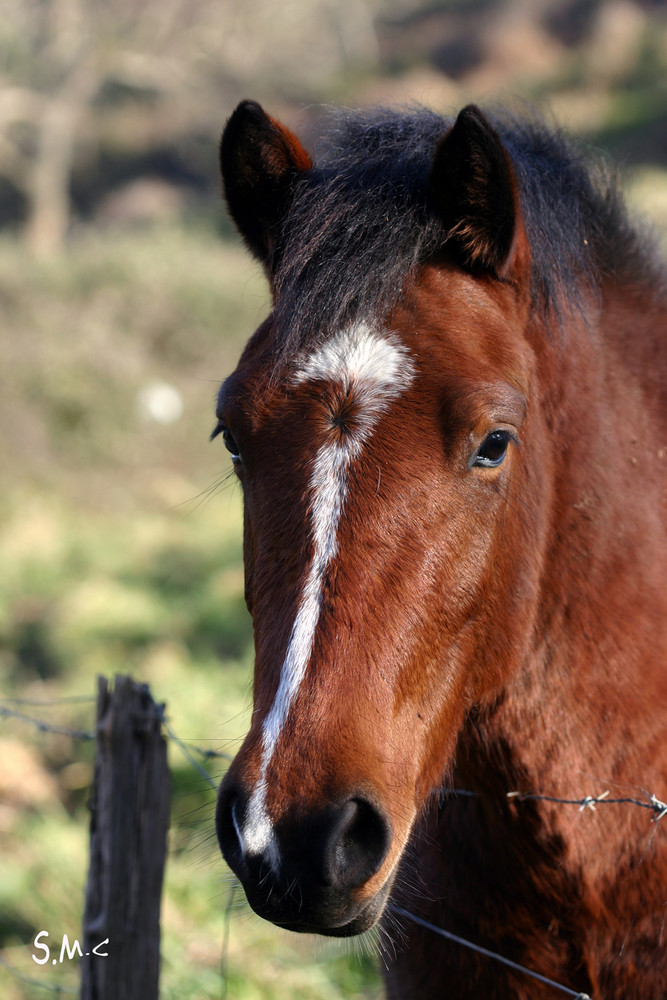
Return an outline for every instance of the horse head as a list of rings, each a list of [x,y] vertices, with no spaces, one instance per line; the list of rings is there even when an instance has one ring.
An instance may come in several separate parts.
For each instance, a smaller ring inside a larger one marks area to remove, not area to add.
[[[537,615],[553,473],[548,415],[536,404],[539,343],[532,332],[530,256],[514,168],[497,131],[476,107],[468,107],[434,139],[426,168],[406,155],[400,169],[369,142],[352,170],[314,162],[294,134],[247,101],[231,116],[221,143],[222,176],[229,210],[252,253],[263,263],[273,292],[273,311],[257,330],[219,394],[217,419],[243,490],[246,599],[253,618],[256,656],[252,726],[220,789],[216,823],[222,851],[258,914],[291,929],[346,937],[371,927],[383,911],[416,821],[450,773],[459,735],[469,715],[494,700],[527,655]],[[426,241],[407,267],[408,222]],[[403,271],[396,277],[394,234]]]

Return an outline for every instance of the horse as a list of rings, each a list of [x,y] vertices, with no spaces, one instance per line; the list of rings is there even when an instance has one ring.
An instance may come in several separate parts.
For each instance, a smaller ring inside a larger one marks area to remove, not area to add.
[[[215,826],[223,855],[257,914],[292,931],[347,938],[377,927],[389,1000],[548,998],[556,991],[603,1000],[660,1000],[667,992],[667,822],[659,824],[667,791],[667,538],[665,527],[667,444],[667,282],[655,243],[629,220],[614,172],[537,114],[466,107],[450,119],[423,108],[331,112],[312,154],[297,136],[253,101],[243,101],[228,120],[219,146],[223,188],[231,218],[268,279],[272,306],[219,391],[213,436],[222,436],[243,492],[245,593],[254,628],[255,663],[251,727],[219,789]],[[445,934],[456,935],[506,960],[465,948]]]

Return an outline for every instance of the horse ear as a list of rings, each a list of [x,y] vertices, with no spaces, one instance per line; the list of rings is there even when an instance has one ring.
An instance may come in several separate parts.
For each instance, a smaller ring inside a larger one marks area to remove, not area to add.
[[[503,276],[509,267],[517,221],[516,184],[509,157],[497,133],[476,105],[469,105],[460,112],[454,124],[439,143],[433,162],[429,181],[431,196],[447,231],[447,245],[465,268],[489,272],[496,276]]]
[[[312,160],[296,136],[280,123],[267,115],[257,102],[243,100],[238,106],[226,124],[220,144],[220,162],[225,198],[232,218],[252,253],[264,263],[269,263],[280,223],[288,206],[289,198],[299,174],[312,168]]]

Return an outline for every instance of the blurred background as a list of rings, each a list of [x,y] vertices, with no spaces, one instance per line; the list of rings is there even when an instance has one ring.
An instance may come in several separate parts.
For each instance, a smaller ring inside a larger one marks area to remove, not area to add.
[[[79,936],[87,865],[87,797],[93,750],[71,731],[93,729],[96,674],[131,673],[165,703],[172,728],[191,749],[233,752],[247,725],[252,655],[249,620],[243,604],[239,497],[221,441],[208,445],[216,390],[267,307],[263,279],[241,248],[220,204],[216,148],[222,125],[239,99],[252,96],[298,131],[317,121],[321,104],[420,103],[451,113],[467,102],[534,102],[589,144],[611,151],[623,171],[630,201],[659,231],[667,232],[667,6],[663,0],[125,0],[4,0],[0,18],[0,957],[0,995],[8,1000],[33,1000],[58,987],[77,989],[76,962],[40,967],[32,961],[34,934],[47,929],[53,944]],[[162,997],[323,1000],[382,996],[371,941],[352,948],[290,936],[256,920],[231,889],[214,841],[212,789],[174,743],[170,745],[174,800],[163,914]],[[224,763],[217,757],[206,765],[217,781]]]

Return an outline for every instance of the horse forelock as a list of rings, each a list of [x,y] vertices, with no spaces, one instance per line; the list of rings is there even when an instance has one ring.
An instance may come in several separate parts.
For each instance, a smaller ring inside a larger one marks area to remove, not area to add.
[[[345,326],[368,316],[385,317],[402,297],[404,287],[420,266],[442,253],[447,237],[429,199],[428,178],[436,146],[452,124],[452,120],[420,107],[412,110],[332,111],[315,159],[317,165],[299,179],[281,231],[274,275],[276,346],[279,355],[329,337]],[[531,256],[530,286],[534,309],[548,326],[561,327],[573,312],[586,312],[591,294],[609,276],[636,282],[655,292],[665,285],[656,247],[630,222],[614,174],[597,155],[588,157],[564,134],[534,114],[529,118],[499,112],[489,116],[510,156],[518,183],[520,211],[527,233]]]

